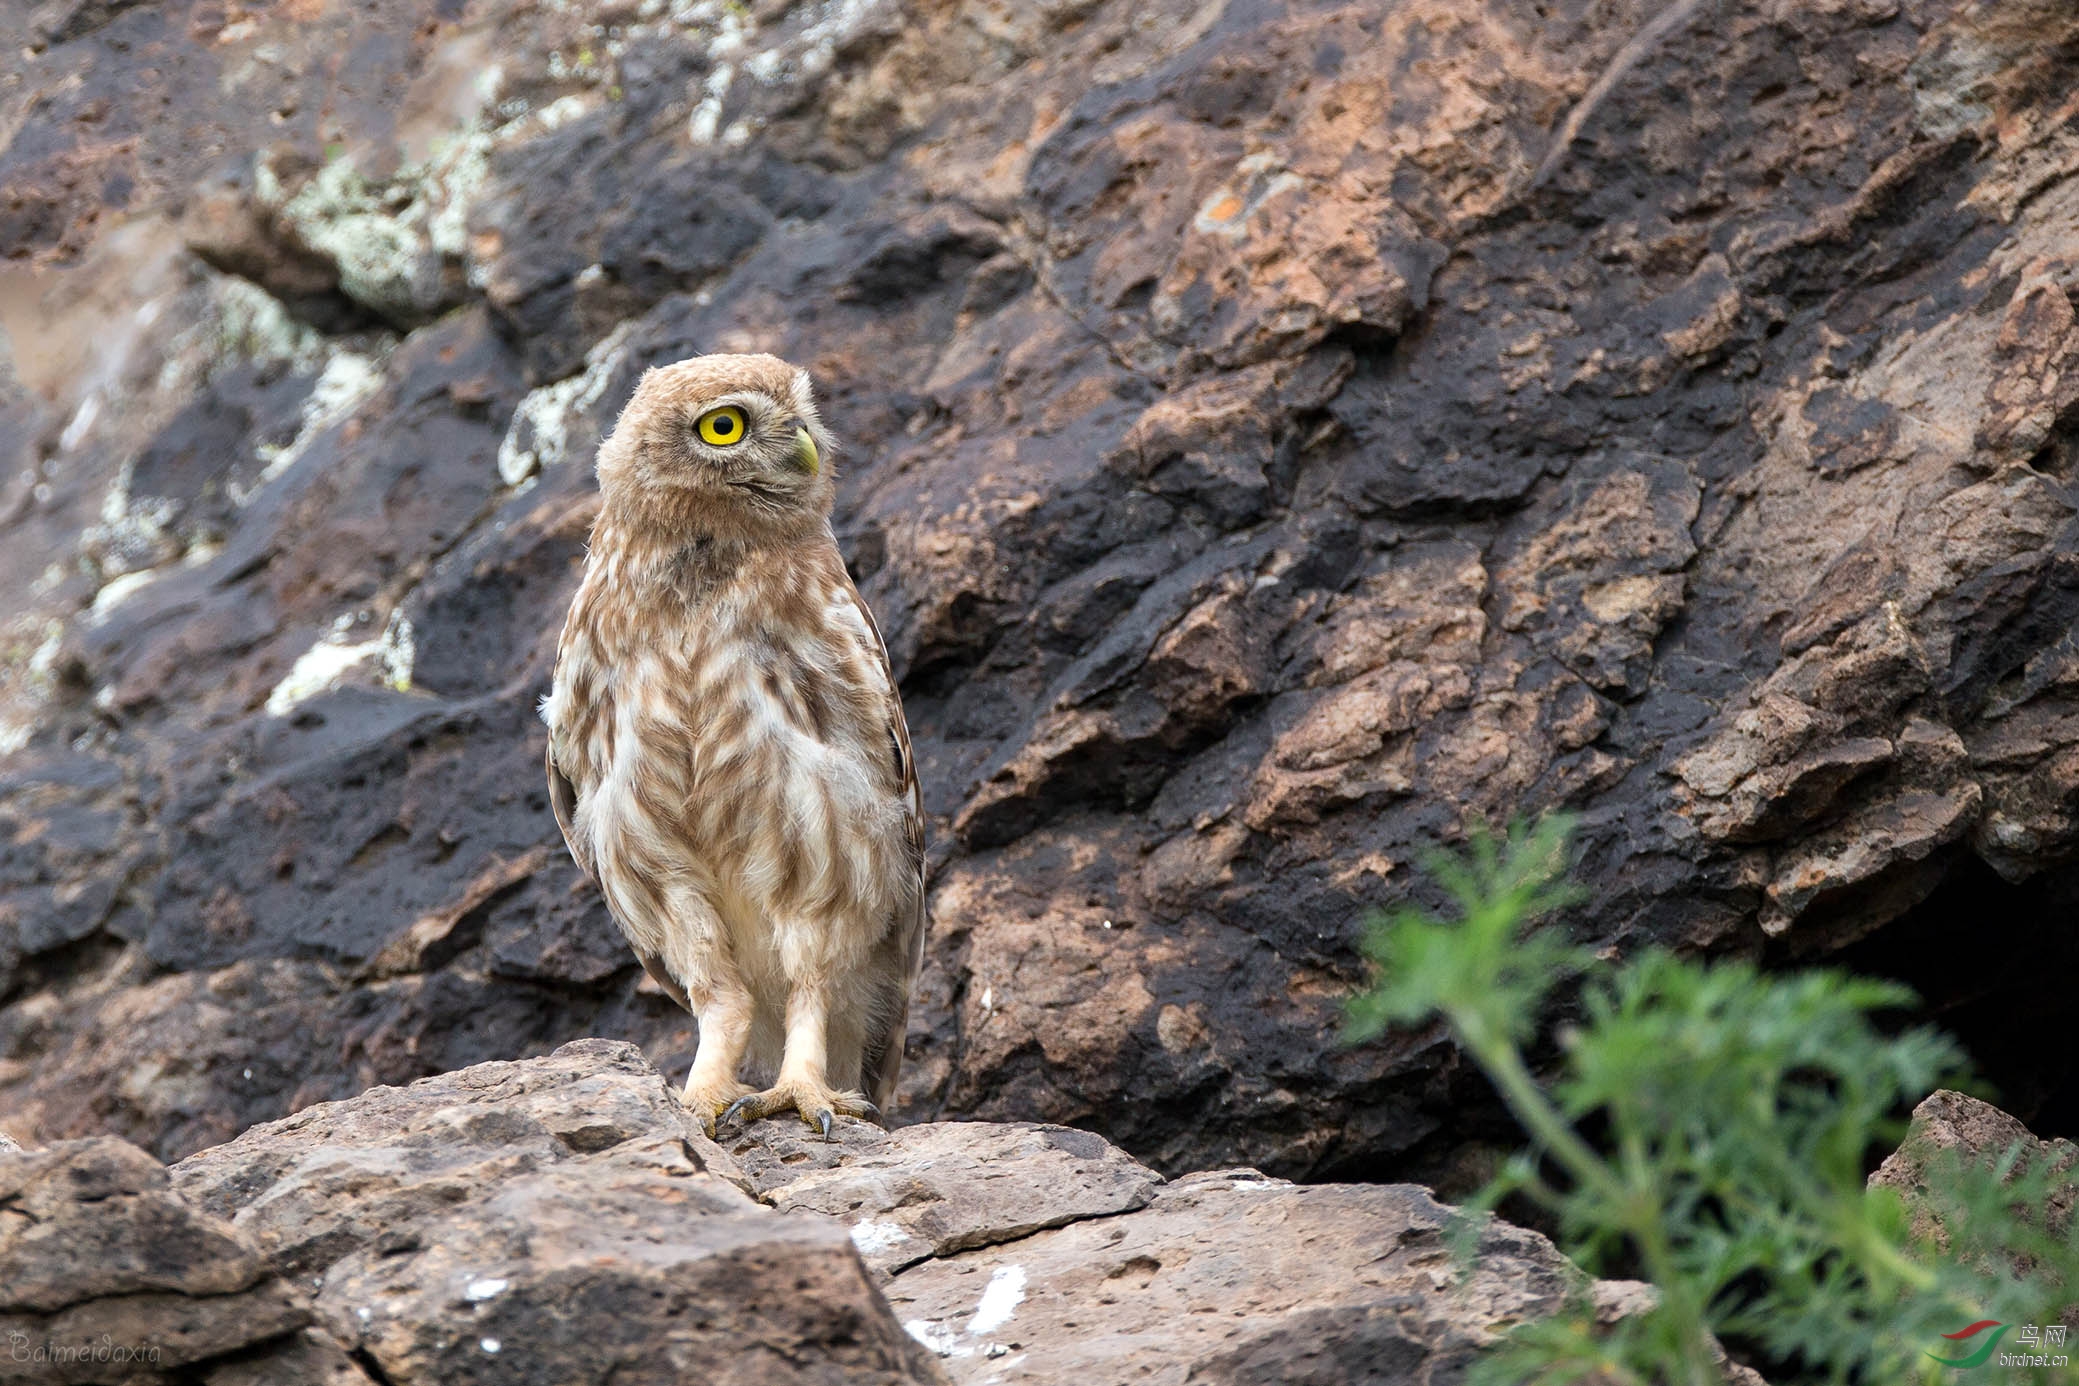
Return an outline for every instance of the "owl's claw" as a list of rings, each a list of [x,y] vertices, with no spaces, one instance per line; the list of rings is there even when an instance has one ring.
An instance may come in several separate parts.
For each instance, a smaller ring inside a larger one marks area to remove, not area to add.
[[[727,1122],[729,1112],[753,1091],[745,1085],[732,1081],[711,1088],[697,1085],[689,1080],[688,1088],[681,1093],[681,1100],[698,1122],[704,1134],[711,1139],[717,1135],[719,1122]]]
[[[832,1139],[837,1116],[860,1118],[877,1113],[878,1109],[860,1093],[832,1091],[813,1084],[784,1082],[769,1090],[738,1097],[720,1114],[721,1125],[736,1121],[750,1122],[793,1110],[826,1139]]]

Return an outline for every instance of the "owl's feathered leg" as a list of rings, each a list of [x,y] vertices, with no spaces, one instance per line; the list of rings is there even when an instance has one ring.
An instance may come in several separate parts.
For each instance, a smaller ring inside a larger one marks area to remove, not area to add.
[[[682,1098],[709,1136],[715,1135],[719,1113],[755,1090],[735,1078],[751,1035],[753,1004],[750,993],[739,984],[723,984],[710,988],[697,1007],[699,1033],[695,1057]]]
[[[827,1037],[830,997],[827,985],[814,981],[795,984],[789,995],[785,1042],[779,1074],[773,1088],[737,1098],[724,1112],[721,1120],[757,1120],[792,1109],[828,1138],[837,1116],[865,1117],[878,1111],[859,1091],[836,1091],[829,1086],[827,1071]]]

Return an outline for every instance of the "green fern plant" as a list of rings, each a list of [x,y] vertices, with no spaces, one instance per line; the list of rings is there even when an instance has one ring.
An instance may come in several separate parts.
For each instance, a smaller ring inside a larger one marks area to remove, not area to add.
[[[1885,1035],[1872,1016],[1914,1004],[1906,988],[1825,970],[1770,976],[1743,962],[1698,963],[1655,949],[1613,966],[1569,942],[1558,926],[1530,927],[1579,895],[1564,876],[1571,825],[1558,817],[1499,839],[1476,833],[1464,857],[1438,856],[1431,865],[1455,907],[1449,919],[1409,906],[1372,922],[1366,941],[1376,980],[1348,1004],[1351,1040],[1443,1018],[1533,1141],[1465,1208],[1469,1234],[1502,1198],[1521,1194],[1552,1214],[1567,1250],[1590,1271],[1632,1266],[1658,1288],[1655,1308],[1600,1328],[1586,1307],[1520,1328],[1483,1361],[1474,1381],[1499,1386],[1590,1381],[1658,1386],[1710,1386],[1724,1379],[1713,1336],[1753,1346],[1782,1380],[1883,1385],[1954,1377],[1928,1353],[1949,1333],[1982,1318],[2041,1322],[2079,1295],[2079,1242],[2043,1215],[2053,1183],[2076,1177],[2014,1152],[1973,1163],[1950,1154],[1929,1171],[1936,1201],[1918,1225],[1893,1189],[1864,1187],[1870,1160],[1899,1140],[1902,1110],[1964,1071],[1959,1046],[1929,1028]],[[1556,989],[1578,980],[1578,1021],[1561,1029],[1558,1074],[1541,1083],[1523,1054]]]

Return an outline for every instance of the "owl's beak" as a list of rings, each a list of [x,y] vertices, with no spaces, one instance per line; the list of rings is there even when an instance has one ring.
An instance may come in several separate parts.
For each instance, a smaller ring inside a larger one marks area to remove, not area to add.
[[[820,462],[819,452],[814,439],[805,426],[797,424],[795,431],[797,457],[802,467],[809,475],[814,476],[818,474]]]

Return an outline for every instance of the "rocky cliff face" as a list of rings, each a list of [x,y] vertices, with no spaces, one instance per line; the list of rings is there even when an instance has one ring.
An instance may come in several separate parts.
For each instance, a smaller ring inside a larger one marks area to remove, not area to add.
[[[163,1169],[136,1147],[104,1137],[0,1156],[0,1203],[28,1217],[0,1217],[0,1334],[0,1380],[349,1386],[484,1383],[1055,1383],[1072,1381],[1374,1383],[1457,1380],[1470,1356],[1510,1325],[1581,1295],[1621,1313],[1642,1287],[1587,1280],[1538,1235],[1494,1223],[1462,1279],[1443,1240],[1447,1210],[1416,1186],[1296,1186],[1241,1168],[1167,1182],[1088,1132],[1033,1124],[927,1123],[889,1134],[848,1121],[835,1142],[803,1136],[798,1122],[765,1122],[714,1145],[631,1045],[589,1040],[529,1062],[497,1062],[314,1108]]]
[[[1473,1135],[1482,1091],[1434,1033],[1346,1051],[1332,1041],[1365,910],[1418,888],[1412,862],[1470,822],[1567,806],[1582,813],[1591,938],[1877,964],[1927,984],[1969,1036],[2001,957],[2054,967],[2073,946],[2027,921],[1983,935],[1973,969],[1947,955],[1984,911],[2065,900],[2079,825],[2072,468],[2079,397],[2079,21],[2064,0],[1570,0],[1558,4],[1216,0],[364,4],[57,1],[0,17],[14,62],[0,82],[0,325],[0,576],[17,596],[5,629],[0,1114],[23,1136],[122,1132],[171,1160],[322,1099],[604,1032],[682,1065],[691,1026],[638,972],[561,851],[541,792],[536,701],[592,511],[590,450],[644,366],[702,350],[771,350],[814,368],[845,442],[839,533],[895,654],[936,827],[931,954],[911,1036],[903,1111],[1090,1127],[1165,1171],[1240,1163],[1310,1177],[1414,1167]],[[2001,1075],[2022,1117],[2069,1111],[2073,1094],[2025,1067]],[[1983,1053],[2042,1051],[2026,1005],[2001,1007]]]

